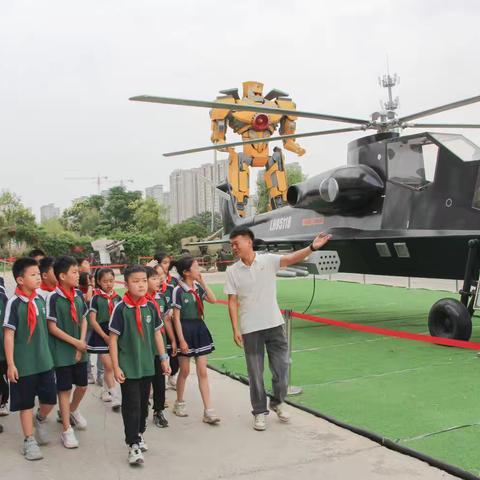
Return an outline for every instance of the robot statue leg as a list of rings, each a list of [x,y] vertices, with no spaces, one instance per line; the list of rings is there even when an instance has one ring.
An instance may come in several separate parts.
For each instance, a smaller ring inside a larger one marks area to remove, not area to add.
[[[275,146],[273,153],[269,158],[266,166],[265,179],[266,186],[269,193],[269,210],[275,209],[285,205],[287,197],[287,189],[288,189],[286,176],[284,156],[282,150]]]
[[[230,186],[231,192],[234,197],[237,209],[240,216],[244,217],[246,213],[246,207],[248,202],[249,192],[249,165],[251,162],[251,158],[242,153],[238,153],[233,149],[229,149],[229,166],[228,179]]]

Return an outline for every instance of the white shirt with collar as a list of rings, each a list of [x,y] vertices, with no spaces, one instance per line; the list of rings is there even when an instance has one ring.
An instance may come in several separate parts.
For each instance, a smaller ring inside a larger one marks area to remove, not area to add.
[[[280,255],[255,253],[254,261],[249,267],[240,260],[227,268],[227,281],[223,293],[237,295],[239,303],[240,323],[240,330],[243,335],[257,331],[273,328],[284,324],[284,320],[277,302],[276,279],[276,274],[280,269]]]

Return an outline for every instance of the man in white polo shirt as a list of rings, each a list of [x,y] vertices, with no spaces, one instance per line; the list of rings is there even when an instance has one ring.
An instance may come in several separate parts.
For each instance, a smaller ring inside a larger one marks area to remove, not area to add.
[[[272,374],[272,384],[273,394],[270,401],[270,409],[276,413],[281,421],[287,422],[291,419],[285,408],[284,400],[287,393],[288,381],[288,350],[284,327],[284,320],[278,305],[276,295],[276,273],[282,268],[298,263],[327,243],[332,236],[320,233],[309,246],[286,255],[258,254],[253,249],[254,234],[249,228],[237,227],[229,234],[232,251],[239,261],[227,268],[227,280],[224,291],[228,296],[228,304],[235,344],[244,348],[250,387],[250,395],[254,418],[253,428],[257,430],[266,430],[267,400],[263,378],[265,349],[266,349]],[[240,311],[240,326],[238,319],[238,311]]]

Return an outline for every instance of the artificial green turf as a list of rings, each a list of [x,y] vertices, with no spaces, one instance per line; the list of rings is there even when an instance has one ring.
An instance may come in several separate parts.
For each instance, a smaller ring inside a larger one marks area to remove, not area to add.
[[[480,457],[474,447],[479,434],[480,410],[478,376],[479,360],[475,351],[438,346],[426,343],[371,334],[295,319],[293,325],[292,384],[303,387],[304,393],[291,399],[342,421],[372,431],[412,448],[477,474],[480,472]],[[340,282],[317,281],[315,299],[308,313],[338,320],[418,333],[428,333],[427,318],[430,307],[437,299],[456,296],[452,293]],[[208,305],[207,320],[217,346],[209,361],[212,365],[225,371],[246,376],[246,369],[242,350],[234,345],[226,305]],[[279,306],[302,312],[308,304],[312,290],[312,281],[304,279],[278,281]],[[480,329],[474,317],[473,341],[480,341]],[[214,287],[219,298],[225,298],[219,285]],[[440,433],[458,425],[464,427],[450,432]],[[267,370],[265,377],[267,387],[271,379]]]

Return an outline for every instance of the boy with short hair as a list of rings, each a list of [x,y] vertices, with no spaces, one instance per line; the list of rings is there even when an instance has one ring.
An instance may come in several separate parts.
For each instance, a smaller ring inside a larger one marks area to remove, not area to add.
[[[50,294],[56,289],[57,285],[57,280],[54,273],[53,267],[55,260],[53,257],[43,257],[39,262],[39,267],[41,278],[41,282],[40,286],[37,290],[37,294],[41,296],[46,302]]]
[[[81,430],[86,430],[87,422],[78,409],[78,407],[86,392],[87,388],[86,338],[87,326],[86,316],[89,311],[81,292],[77,289],[79,278],[78,262],[72,257],[63,256],[56,259],[53,267],[58,286],[48,299],[47,310],[48,329],[52,337],[53,353],[54,360],[61,421],[63,425],[62,442],[65,448],[76,448],[80,445],[70,424]],[[73,385],[77,385],[72,396],[71,394]]]
[[[126,268],[124,274],[127,290],[122,299],[115,307],[109,324],[110,336],[110,351],[116,379],[121,386],[122,396],[122,415],[125,432],[125,440],[130,449],[128,459],[131,465],[143,463],[144,459],[142,452],[149,450],[141,435],[145,432],[148,406],[150,385],[155,372],[154,357],[158,352],[163,372],[168,375],[170,370],[161,332],[162,322],[154,305],[146,297],[148,287],[146,269],[137,265]]]
[[[3,326],[5,352],[8,368],[8,378],[10,382],[11,396],[10,411],[19,411],[22,428],[25,437],[22,452],[27,460],[37,460],[43,457],[38,445],[46,444],[47,440],[45,428],[46,418],[56,403],[56,391],[53,367],[53,360],[49,347],[49,341],[44,300],[35,292],[40,284],[40,274],[37,262],[29,257],[16,260],[12,268],[17,287],[14,294],[10,299],[7,304]],[[33,411],[36,395],[41,405],[34,416]],[[33,425],[35,425],[35,439],[33,435]]]

